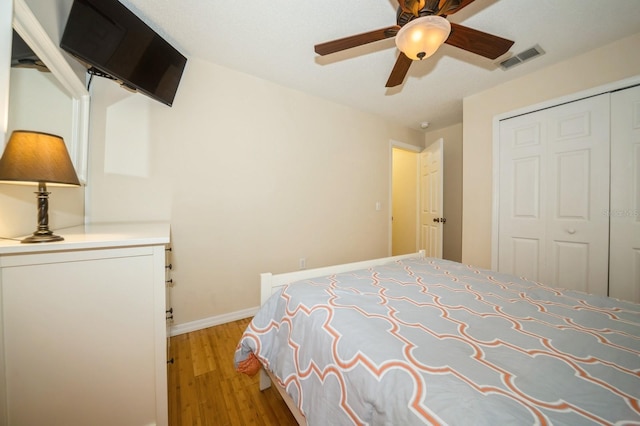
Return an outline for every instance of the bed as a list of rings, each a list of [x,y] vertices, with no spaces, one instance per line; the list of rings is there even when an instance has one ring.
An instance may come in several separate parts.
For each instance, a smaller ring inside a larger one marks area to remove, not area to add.
[[[278,275],[261,274],[262,306],[242,336],[235,353],[235,366],[241,373],[254,374],[262,370],[261,387],[266,387],[271,379],[279,390],[300,424],[313,425],[518,424],[609,424],[640,425],[640,304],[549,287],[521,278],[440,259],[425,258],[422,253]]]

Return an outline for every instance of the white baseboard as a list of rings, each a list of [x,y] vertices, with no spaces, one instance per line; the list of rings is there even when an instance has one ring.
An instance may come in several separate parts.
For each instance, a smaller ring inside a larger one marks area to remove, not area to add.
[[[171,326],[169,334],[170,336],[174,336],[202,329],[230,322],[254,316],[258,311],[260,307],[255,307],[243,310],[206,318],[182,324]]]

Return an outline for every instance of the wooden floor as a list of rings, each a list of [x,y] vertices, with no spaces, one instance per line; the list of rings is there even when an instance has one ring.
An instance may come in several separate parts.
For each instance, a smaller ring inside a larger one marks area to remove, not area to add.
[[[235,348],[250,319],[245,319],[222,325],[172,337],[170,341],[170,358],[173,357],[174,363],[168,365],[169,422],[170,426],[213,425],[217,426],[236,425],[271,425],[284,426],[297,424],[281,397],[273,387],[261,392],[258,385],[259,375],[249,377],[234,370],[233,359]]]

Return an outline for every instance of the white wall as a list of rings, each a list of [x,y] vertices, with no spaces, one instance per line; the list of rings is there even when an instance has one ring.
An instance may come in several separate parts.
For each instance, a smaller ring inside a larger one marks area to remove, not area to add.
[[[425,143],[427,147],[439,139],[443,139],[443,157],[444,162],[443,185],[444,194],[443,199],[443,215],[447,220],[443,228],[443,258],[460,262],[462,257],[462,123],[445,128],[431,131],[425,133]]]
[[[594,50],[480,93],[465,98],[463,102],[464,126],[463,131],[463,218],[462,261],[468,263],[487,268],[491,267],[492,199],[492,168],[493,118],[498,115],[524,107],[628,78],[640,74],[639,33],[633,36]]]
[[[303,256],[309,268],[388,255],[389,143],[390,139],[422,147],[424,135],[370,115],[203,61],[190,59],[172,109],[138,94],[131,94],[106,79],[93,79],[88,215],[91,222],[142,220],[170,220],[172,227],[174,277],[173,303],[176,325],[259,306],[258,273],[296,270]],[[380,212],[375,210],[376,201],[383,203]]]

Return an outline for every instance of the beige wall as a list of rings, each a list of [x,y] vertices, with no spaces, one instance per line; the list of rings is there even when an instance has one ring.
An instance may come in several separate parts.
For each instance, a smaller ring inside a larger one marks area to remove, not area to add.
[[[521,108],[635,76],[640,74],[640,56],[638,52],[640,33],[633,36],[567,60],[558,64],[465,98],[463,102],[464,125],[463,132],[463,220],[462,261],[481,267],[491,268],[492,206],[492,165],[493,117]]]
[[[425,146],[429,146],[439,139],[443,138],[444,176],[443,188],[444,192],[443,203],[443,213],[447,221],[443,229],[443,258],[460,262],[462,254],[462,134],[462,124],[457,124],[443,129],[430,131],[425,134]]]
[[[93,79],[88,211],[90,221],[171,220],[172,229],[174,277],[173,303],[176,325],[259,306],[258,273],[298,270],[299,259],[304,257],[309,268],[388,255],[388,236],[390,139],[422,147],[424,135],[373,116],[200,60],[190,59],[172,109],[141,95],[129,93],[106,79]],[[377,200],[381,202],[381,211],[375,210]]]

